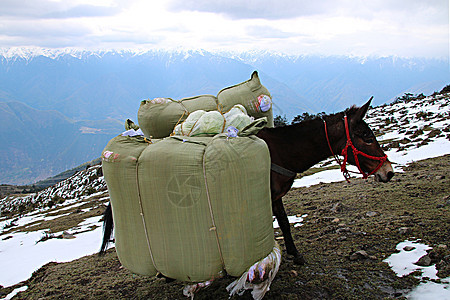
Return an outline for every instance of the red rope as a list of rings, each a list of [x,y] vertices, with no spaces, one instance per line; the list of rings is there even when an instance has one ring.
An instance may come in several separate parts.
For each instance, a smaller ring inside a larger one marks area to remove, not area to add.
[[[380,157],[372,156],[365,153],[357,149],[353,144],[350,136],[348,122],[346,114],[344,118],[345,127],[347,140],[346,146],[342,150],[341,154],[344,158],[342,163],[337,155],[335,155],[332,149],[328,136],[326,123],[324,119],[323,120],[325,128],[325,132],[328,145],[332,154],[339,165],[343,174],[344,178],[349,182],[350,175],[348,170],[347,170],[346,166],[348,159],[348,148],[351,147],[355,161],[355,163],[359,171],[363,176],[364,180],[365,179],[377,172],[387,160],[387,155]],[[372,172],[368,173],[364,172],[361,167],[359,162],[358,155],[361,155],[369,159],[379,161],[378,165]]]
[[[340,167],[342,173],[347,182],[350,182],[349,177],[350,179],[350,175],[349,172],[341,162],[340,158],[335,154],[334,153],[332,149],[328,135],[326,122],[325,119],[322,119],[324,123],[325,132],[328,145],[331,152],[335,160],[338,164]],[[346,155],[344,158],[346,162]]]

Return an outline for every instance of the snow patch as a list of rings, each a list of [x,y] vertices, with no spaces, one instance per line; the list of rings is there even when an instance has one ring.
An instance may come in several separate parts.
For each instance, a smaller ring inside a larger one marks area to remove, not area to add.
[[[303,222],[304,218],[307,217],[307,214],[304,214],[300,216],[288,216],[288,219],[290,224],[294,224],[294,227],[299,227],[303,225],[301,222]],[[274,220],[273,223],[273,228],[279,228],[279,225],[277,220]]]
[[[22,287],[14,289],[10,294],[9,293],[6,297],[2,298],[0,299],[2,300],[7,300],[11,299],[19,293],[27,290],[28,288],[28,286],[24,286]]]
[[[427,254],[427,250],[433,249],[431,247],[418,241],[407,241],[409,240],[399,243],[395,248],[401,252],[395,253],[383,261],[387,262],[394,272],[400,277],[408,275],[415,271],[421,271],[420,279],[425,280],[421,284],[412,290],[407,296],[408,299],[426,300],[445,299],[450,299],[450,277],[441,280],[441,283],[437,283],[432,281],[428,281],[428,279],[439,279],[435,265],[424,267],[413,264],[416,262],[423,256]],[[408,247],[412,247],[414,249],[407,251]]]

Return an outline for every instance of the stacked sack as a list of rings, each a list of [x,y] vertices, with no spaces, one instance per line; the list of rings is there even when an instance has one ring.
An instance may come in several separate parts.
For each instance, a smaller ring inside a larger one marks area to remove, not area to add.
[[[146,137],[161,138],[169,136],[177,125],[185,121],[191,112],[202,110],[207,112],[212,111],[226,112],[231,110],[236,104],[240,104],[250,116],[257,118],[266,117],[268,122],[266,126],[273,127],[273,118],[271,97],[269,92],[261,83],[256,70],[249,80],[233,86],[222,89],[216,96],[210,95],[205,95],[175,100],[168,98],[158,98],[150,100],[143,100],[138,111],[138,119],[139,125]]]
[[[149,139],[150,133],[155,133],[155,128],[138,127],[128,120],[126,126],[127,131],[111,140],[102,153],[103,169],[111,200],[114,223],[116,251],[122,264],[133,273],[153,276],[159,272],[167,277],[190,282],[204,282],[227,274],[241,278],[229,286],[231,295],[252,288],[255,299],[260,299],[268,289],[279,267],[281,256],[279,248],[274,241],[270,192],[270,155],[266,143],[254,135],[268,123],[266,118],[254,119],[247,115],[247,108],[243,104],[235,103],[224,113],[206,108],[193,110],[183,121],[177,120],[167,135],[158,139]],[[160,112],[165,110],[158,106],[174,103],[161,98],[153,107]],[[186,295],[192,295],[198,286],[194,283],[185,290]],[[233,134],[224,129],[235,128]]]

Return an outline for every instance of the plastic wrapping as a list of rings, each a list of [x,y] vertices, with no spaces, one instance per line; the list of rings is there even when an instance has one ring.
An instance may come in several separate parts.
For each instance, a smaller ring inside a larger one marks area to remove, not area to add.
[[[209,111],[211,112],[204,113],[198,120],[193,127],[189,134],[185,134],[183,129],[183,135],[192,136],[213,136],[217,134],[222,133],[224,129],[225,121],[224,116],[220,112],[216,111]]]
[[[230,294],[230,297],[236,294],[241,295],[246,291],[244,290],[252,289],[252,293],[253,299],[258,300],[262,299],[266,292],[270,290],[270,286],[278,271],[281,263],[281,251],[279,246],[276,242],[273,250],[268,256],[252,265],[247,272],[243,273],[240,278],[236,280],[227,286],[227,290]]]
[[[155,98],[151,100],[148,101],[152,104],[164,104],[173,102],[173,100],[169,98],[164,98],[158,97],[160,98]]]
[[[220,133],[229,132],[227,128],[233,128],[232,131],[237,130],[236,134],[243,129],[252,123],[254,119],[248,116],[245,107],[239,104],[234,106],[231,110],[223,114],[217,111],[211,111],[207,112],[200,110],[192,112],[183,123],[176,125],[172,135],[195,136],[212,136]]]
[[[179,124],[175,127],[174,132],[177,135],[184,135],[188,136],[190,135],[193,128],[197,123],[200,118],[207,112],[203,110],[198,110],[193,112],[192,112],[183,123]]]
[[[235,129],[241,130],[250,124],[253,120],[253,118],[249,117],[246,110],[243,106],[238,104],[238,105],[233,106],[233,108],[228,112],[224,114],[224,116],[226,120],[226,125],[227,127],[231,126],[237,128]]]

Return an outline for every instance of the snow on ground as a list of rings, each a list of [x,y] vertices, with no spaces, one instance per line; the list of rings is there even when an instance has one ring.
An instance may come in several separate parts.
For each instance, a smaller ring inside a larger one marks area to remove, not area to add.
[[[85,233],[76,234],[74,239],[59,239],[55,238],[47,240],[43,242],[38,242],[46,234],[45,230],[41,230],[27,233],[19,232],[6,235],[11,238],[5,240],[4,236],[0,236],[3,239],[0,244],[0,264],[3,270],[0,274],[0,285],[9,286],[16,284],[31,277],[32,273],[48,262],[68,262],[86,255],[90,255],[99,251],[102,234],[102,228],[100,222],[101,216],[97,216],[86,220],[80,224],[79,231],[83,231],[88,230],[90,226],[95,225],[100,226],[94,230],[83,232]]]
[[[411,149],[407,151],[400,151],[392,150],[386,152],[390,161],[400,165],[404,166],[414,161],[441,156],[443,155],[450,154],[450,141],[445,138],[438,138],[427,145],[417,148]]]
[[[401,252],[393,254],[385,260],[396,274],[400,277],[405,276],[417,270],[421,271],[423,273],[417,278],[439,279],[435,265],[424,267],[413,264],[416,262],[423,256],[428,253],[425,251],[432,249],[431,247],[418,241],[409,241],[407,240],[400,243],[395,248]],[[450,276],[444,279],[441,279],[441,283],[436,283],[432,281],[425,280],[407,295],[407,299],[420,300],[450,299]],[[407,247],[412,247],[413,249],[409,248]]]
[[[22,286],[22,287],[14,289],[13,291],[4,298],[1,298],[7,300],[11,299],[20,292],[26,291],[28,288],[28,286]]]
[[[294,227],[299,227],[303,225],[302,223],[305,217],[307,217],[307,214],[304,214],[300,216],[288,216],[288,219],[290,224],[294,224]],[[275,219],[273,222],[273,228],[279,228],[279,225],[277,220]]]

